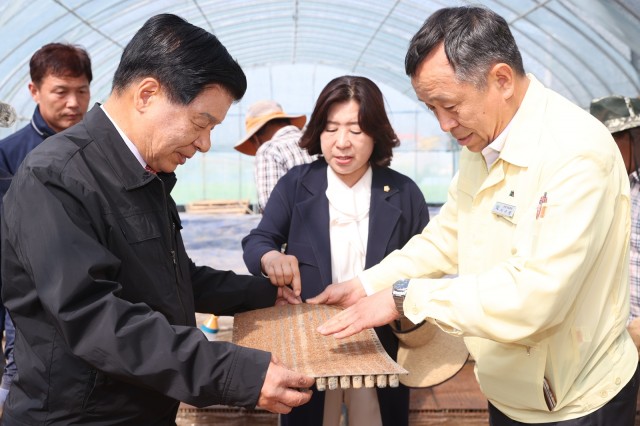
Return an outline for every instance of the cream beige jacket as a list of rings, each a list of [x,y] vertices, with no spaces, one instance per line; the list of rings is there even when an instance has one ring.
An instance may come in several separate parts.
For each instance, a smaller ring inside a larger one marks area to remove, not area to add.
[[[488,171],[483,156],[462,149],[459,172],[451,184],[447,202],[419,236],[412,238],[403,249],[391,253],[380,264],[364,272],[363,279],[379,291],[401,278],[412,277],[404,304],[405,315],[415,323],[427,318],[451,333],[462,335],[476,362],[476,376],[482,390],[491,403],[514,420],[530,423],[561,421],[586,415],[608,402],[630,380],[638,364],[638,353],[624,326],[629,315],[628,264],[630,215],[629,182],[622,159],[610,133],[595,118],[529,76],[530,84],[525,97],[512,122],[500,157]],[[557,406],[550,413],[543,397],[543,381],[546,377],[556,398]]]

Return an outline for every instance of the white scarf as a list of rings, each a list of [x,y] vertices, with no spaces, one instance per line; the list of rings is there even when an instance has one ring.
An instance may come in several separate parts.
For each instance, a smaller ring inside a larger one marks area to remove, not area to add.
[[[332,282],[337,283],[353,278],[364,269],[368,236],[369,216],[371,193],[372,171],[370,166],[360,180],[351,187],[347,186],[331,168],[327,166],[327,186],[326,195],[329,202],[331,262],[332,270]]]

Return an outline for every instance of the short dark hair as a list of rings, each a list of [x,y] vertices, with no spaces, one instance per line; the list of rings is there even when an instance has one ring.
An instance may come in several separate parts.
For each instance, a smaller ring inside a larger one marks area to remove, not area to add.
[[[43,46],[34,53],[31,58],[29,63],[31,80],[36,86],[40,86],[45,77],[49,75],[60,77],[80,77],[85,76],[88,82],[92,82],[91,60],[86,50],[79,46],[70,44],[56,43],[50,43]]]
[[[227,50],[214,35],[199,27],[193,25],[173,14],[160,14],[150,18],[137,32],[125,48],[114,76],[112,90],[118,94],[135,82],[147,77],[153,77],[163,85],[171,102],[184,105],[191,103],[207,86],[218,85],[224,89],[237,101],[243,97],[247,86],[246,77],[240,66],[230,55]]]
[[[373,138],[374,148],[369,161],[378,166],[389,166],[393,155],[392,149],[400,144],[399,140],[391,125],[385,110],[384,99],[380,90],[374,82],[364,77],[347,75],[335,78],[328,83],[319,95],[307,126],[299,143],[301,147],[306,149],[310,155],[322,154],[321,149],[320,136],[325,129],[329,110],[334,104],[346,102],[353,100],[359,103],[359,110],[358,119],[360,128],[364,133]]]
[[[484,7],[465,6],[440,9],[431,15],[412,39],[405,60],[405,72],[413,78],[420,63],[443,42],[445,53],[459,81],[472,83],[479,88],[485,87],[487,74],[492,66],[498,63],[507,63],[519,76],[525,74],[521,55],[507,23],[501,16]]]

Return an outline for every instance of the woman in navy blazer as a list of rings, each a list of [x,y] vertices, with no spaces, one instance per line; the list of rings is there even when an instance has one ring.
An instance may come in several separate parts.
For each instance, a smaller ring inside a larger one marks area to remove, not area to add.
[[[428,210],[423,194],[411,179],[389,168],[393,149],[399,142],[385,112],[382,94],[373,82],[363,77],[343,76],[332,80],[321,92],[300,144],[311,154],[322,154],[314,163],[294,167],[280,179],[270,196],[258,227],[243,239],[244,261],[253,275],[267,274],[274,285],[283,287],[288,285],[301,290],[300,297],[304,300],[317,295],[333,282],[331,239],[331,208],[328,193],[329,180],[337,178],[349,187],[354,187],[365,176],[371,181],[364,269],[375,265],[391,252],[402,247],[411,237],[421,232],[429,220]],[[408,425],[409,389],[401,385],[397,388],[377,388],[377,394],[382,424],[395,426]],[[293,409],[290,414],[282,416],[282,425],[323,425],[324,392],[315,391],[310,403]],[[398,345],[396,338],[388,325],[375,330],[389,355],[395,359]]]

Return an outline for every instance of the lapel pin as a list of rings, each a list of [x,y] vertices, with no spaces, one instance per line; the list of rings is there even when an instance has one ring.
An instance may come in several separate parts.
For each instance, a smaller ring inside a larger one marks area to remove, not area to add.
[[[387,185],[385,185],[383,189],[385,191],[383,192],[388,192],[390,191],[390,187]]]

